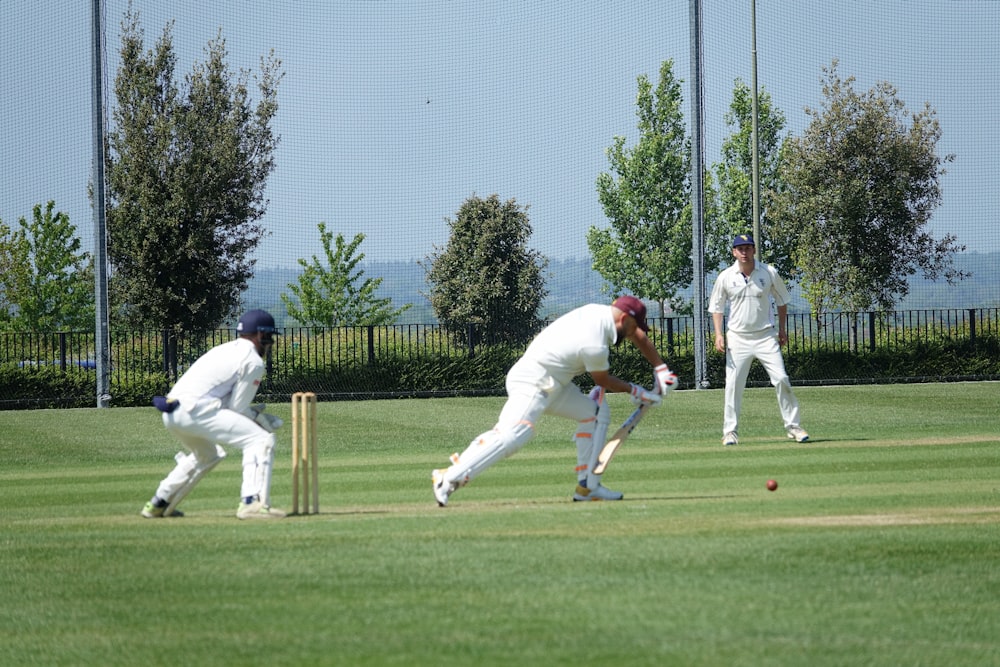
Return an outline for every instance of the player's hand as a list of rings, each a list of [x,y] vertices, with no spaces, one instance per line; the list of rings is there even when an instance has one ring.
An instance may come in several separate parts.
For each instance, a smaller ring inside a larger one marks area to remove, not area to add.
[[[272,433],[283,425],[283,421],[278,417],[265,412],[255,412],[254,421],[263,428]]]
[[[658,393],[653,392],[635,384],[631,384],[631,388],[630,397],[633,404],[637,406],[647,405],[652,406],[658,406],[662,401],[662,396]]]
[[[654,389],[663,395],[676,388],[678,383],[678,377],[674,372],[670,371],[665,363],[658,366],[654,369]]]
[[[725,337],[721,334],[716,334],[714,338],[714,346],[717,352],[725,354],[726,352],[726,344]]]
[[[260,403],[255,405],[251,405],[249,409],[250,409],[254,419],[259,415],[265,411],[266,407],[266,403]]]

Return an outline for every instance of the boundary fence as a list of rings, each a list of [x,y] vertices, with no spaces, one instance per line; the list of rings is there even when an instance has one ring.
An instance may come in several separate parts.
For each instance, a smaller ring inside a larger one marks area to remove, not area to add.
[[[280,387],[282,382],[307,377],[317,385],[309,388],[331,399],[374,394],[371,386],[357,387],[359,374],[375,368],[425,368],[430,360],[447,360],[448,368],[434,382],[433,391],[439,395],[470,390],[469,379],[485,356],[506,364],[523,352],[524,346],[479,341],[473,329],[463,332],[462,344],[436,323],[399,325],[316,328],[296,327],[283,329],[267,360],[268,374],[264,386]],[[975,308],[863,312],[836,312],[823,314],[795,313],[788,315],[789,343],[785,352],[794,383],[855,383],[885,379],[876,364],[884,365],[896,354],[935,353],[928,345],[976,345],[984,340],[1000,340],[1000,308]],[[121,387],[144,383],[166,390],[204,351],[235,336],[231,329],[219,329],[200,336],[171,331],[153,332],[117,331],[111,335],[111,395],[121,395]],[[0,382],[0,404],[10,407],[20,403],[16,387],[10,387],[12,374],[54,373],[95,375],[95,341],[93,332],[24,333],[0,331],[0,364],[5,382]],[[650,338],[673,366],[694,354],[694,317],[651,318]],[[473,391],[502,393],[502,374],[491,372]],[[942,378],[995,379],[993,369],[987,365],[985,372],[945,371]],[[808,362],[821,354],[838,358],[840,370],[820,369]],[[415,378],[412,387],[396,387],[387,394],[414,395],[425,390]],[[926,380],[927,372],[907,374],[905,367],[892,381]],[[455,386],[449,386],[449,373],[455,377]],[[719,360],[714,360],[715,374],[719,374]],[[751,383],[761,378],[751,374]]]

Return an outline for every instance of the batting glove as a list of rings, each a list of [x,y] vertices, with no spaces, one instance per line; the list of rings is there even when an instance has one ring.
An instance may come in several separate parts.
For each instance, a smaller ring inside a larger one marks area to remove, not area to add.
[[[254,420],[259,425],[267,431],[272,433],[283,425],[283,420],[276,416],[263,412],[255,413]]]
[[[652,406],[659,405],[662,401],[662,395],[652,392],[636,384],[631,384],[631,388],[630,397],[633,404],[637,406],[647,405]]]
[[[665,395],[670,391],[676,388],[678,383],[678,377],[674,372],[670,371],[665,363],[658,366],[654,369],[654,387],[661,395]]]

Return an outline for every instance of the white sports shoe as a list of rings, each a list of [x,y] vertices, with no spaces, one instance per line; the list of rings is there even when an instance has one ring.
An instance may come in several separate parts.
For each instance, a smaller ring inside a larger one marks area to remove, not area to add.
[[[457,488],[457,485],[445,481],[445,474],[446,470],[442,469],[436,469],[432,471],[432,486],[435,498],[439,506],[446,507],[450,494]]]
[[[787,429],[787,436],[789,439],[793,439],[800,443],[805,442],[809,439],[809,434],[803,429],[799,427],[793,427]]]
[[[258,499],[252,503],[248,504],[241,502],[237,512],[237,518],[242,520],[247,519],[280,519],[285,518],[286,514],[284,511],[278,509],[263,505],[261,501]]]
[[[738,436],[735,431],[731,431],[726,433],[721,443],[726,446],[732,446],[738,444]]]
[[[573,498],[573,502],[584,501],[600,501],[602,500],[615,501],[623,499],[623,493],[611,490],[601,485],[598,486],[594,489],[590,489],[578,483]]]

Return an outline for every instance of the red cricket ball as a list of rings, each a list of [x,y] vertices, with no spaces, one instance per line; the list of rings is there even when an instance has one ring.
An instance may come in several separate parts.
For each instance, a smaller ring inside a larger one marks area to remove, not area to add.
[[[775,480],[771,479],[767,481],[767,489],[770,491],[774,491],[778,488],[778,484]]]

